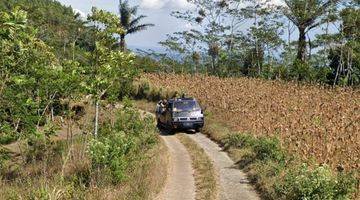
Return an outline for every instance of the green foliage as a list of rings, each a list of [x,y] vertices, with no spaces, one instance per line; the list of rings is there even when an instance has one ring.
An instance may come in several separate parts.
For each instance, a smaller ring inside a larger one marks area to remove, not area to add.
[[[0,172],[1,172],[4,166],[5,162],[6,161],[10,159],[10,155],[8,151],[1,147],[0,148]]]
[[[254,146],[255,140],[256,139],[252,136],[248,134],[229,134],[222,142],[224,143],[225,147],[225,149],[234,148],[245,148]]]
[[[99,140],[94,140],[90,142],[89,147],[90,145],[89,151],[92,161],[92,165],[94,169],[105,168],[110,169],[113,180],[112,180],[115,184],[123,180],[125,175],[125,170],[128,164],[125,158],[133,147],[132,141],[128,140],[123,132],[118,132],[118,133],[111,134],[112,138],[107,138],[103,137]]]
[[[86,27],[79,15],[74,13],[73,9],[70,7],[63,6],[60,2],[51,0],[0,0],[0,10],[3,11],[9,12],[16,8],[26,11],[28,14],[28,22],[30,26],[38,28],[37,29],[36,37],[43,41],[48,45],[54,48],[55,55],[59,58],[64,59],[69,59],[74,57],[79,61],[85,61],[83,58],[85,51],[93,46],[93,39],[90,33],[91,31],[91,27]],[[76,47],[72,48],[73,43],[76,43]]]
[[[35,131],[35,125],[41,123],[41,113],[48,103],[50,96],[57,92],[57,86],[55,81],[59,70],[57,66],[56,60],[49,47],[44,43],[36,38],[34,30],[26,24],[26,13],[20,10],[16,10],[11,13],[0,13],[0,26],[2,27],[0,35],[0,63],[2,63],[0,71],[0,76],[1,80],[0,85],[0,127],[3,132],[13,135],[19,132],[32,133]]]
[[[312,70],[309,64],[304,62],[300,60],[296,60],[290,69],[289,73],[291,78],[298,81],[309,81],[313,79],[313,75]]]
[[[3,122],[1,126],[0,127],[0,144],[8,144],[18,139],[18,135],[17,133],[13,131],[13,129],[9,123]]]
[[[50,140],[50,136],[56,135],[55,134],[58,129],[57,127],[49,124],[45,126],[43,131],[41,132],[38,131],[28,136],[27,137],[27,144],[26,148],[25,157],[27,162],[33,162],[46,159],[46,157],[53,156],[48,154],[57,154],[58,152],[62,152],[63,148],[62,144],[60,143],[56,143],[56,144]]]
[[[257,159],[262,160],[272,160],[278,162],[283,162],[285,158],[285,154],[282,148],[281,149],[280,141],[276,138],[270,138],[262,137],[264,138],[259,138],[258,140],[253,147],[254,151],[256,154]]]
[[[89,152],[94,170],[100,170],[105,173],[109,171],[112,183],[116,184],[126,179],[126,171],[134,161],[143,159],[141,152],[152,147],[157,142],[155,132],[155,127],[153,119],[151,116],[141,116],[139,112],[134,109],[130,101],[126,99],[124,102],[124,108],[117,113],[116,121],[113,125],[106,122],[99,131],[99,137],[92,140],[89,144]]]
[[[283,199],[312,199],[316,200],[327,199],[350,199],[350,194],[354,191],[356,184],[356,180],[352,176],[341,173],[338,174],[338,176],[334,176],[331,171],[327,166],[319,166],[314,169],[310,169],[305,163],[303,165],[293,170],[291,170],[286,174],[284,178],[284,182],[278,183],[276,185],[276,190],[279,196]]]
[[[264,137],[256,138],[253,136],[249,134],[231,134],[223,140],[223,141],[225,148],[225,149],[234,148],[250,148],[255,154],[254,160],[255,159],[265,161],[272,160],[278,162],[283,162],[285,158],[285,153],[282,148],[280,144],[280,141],[276,138],[270,138]]]
[[[125,38],[126,35],[131,34],[137,33],[137,32],[145,30],[149,27],[153,26],[155,25],[150,23],[144,24],[140,24],[141,20],[147,17],[144,15],[137,16],[138,6],[131,7],[129,4],[128,0],[124,0],[126,1],[120,1],[119,4],[119,11],[120,15],[119,19],[120,23],[115,23],[118,24],[126,30],[124,32],[120,34],[120,39],[121,39],[120,43],[120,47],[122,51],[124,51],[126,47]]]
[[[264,190],[267,198],[272,199],[349,199],[351,195],[356,189],[358,182],[355,178],[356,176],[350,173],[338,172],[336,175],[328,166],[318,166],[312,168],[305,164],[301,164],[292,156],[286,153],[284,149],[282,148],[278,139],[265,137],[256,138],[249,134],[230,134],[223,141],[226,150],[237,149],[242,151],[242,157],[239,162],[241,167],[245,168],[250,171],[250,178],[254,180],[259,189]]]
[[[11,13],[0,12],[0,26],[2,27],[0,31],[0,61],[1,65],[0,72],[0,137],[1,143],[9,143],[15,140],[20,136],[26,138],[27,136],[32,137],[39,134],[38,128],[47,124],[51,115],[50,110],[54,108],[56,102],[60,102],[60,98],[67,99],[73,99],[80,95],[80,83],[83,78],[83,71],[78,62],[74,61],[64,62],[63,66],[61,66],[52,49],[37,37],[37,31],[29,25],[26,12],[16,9]],[[47,132],[41,132],[46,137]],[[61,109],[57,113],[62,114]]]
[[[95,49],[91,52],[89,60],[92,65],[84,69],[87,75],[87,79],[82,84],[88,93],[93,94],[95,99],[101,99],[105,94],[114,98],[119,96],[120,94],[124,96],[132,91],[129,90],[132,81],[138,74],[137,70],[133,68],[133,61],[135,55],[117,51],[112,49],[112,46],[115,41],[114,34],[121,34],[124,32],[123,28],[118,26],[117,16],[108,12],[94,8],[93,7],[92,14],[89,18],[92,22],[99,24],[99,26],[95,27],[96,33]]]

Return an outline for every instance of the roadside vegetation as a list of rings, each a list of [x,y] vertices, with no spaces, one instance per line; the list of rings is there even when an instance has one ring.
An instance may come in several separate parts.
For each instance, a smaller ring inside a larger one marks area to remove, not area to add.
[[[160,191],[166,179],[166,164],[167,160],[165,146],[160,142],[152,116],[142,116],[127,100],[122,108],[112,111],[115,115],[103,115],[99,137],[94,138],[90,135],[84,135],[76,132],[71,140],[60,140],[56,137],[32,140],[33,145],[24,144],[23,151],[16,156],[9,150],[1,149],[1,167],[0,174],[2,178],[0,182],[1,188],[0,199],[123,199],[150,199]],[[87,123],[84,129],[91,129],[92,123]],[[84,117],[91,117],[88,112]]]
[[[46,0],[32,1],[24,0],[20,1],[0,1],[0,157],[0,199],[151,199],[164,183],[166,175],[166,158],[163,145],[156,134],[156,128],[152,117],[144,116],[132,107],[131,102],[125,97],[131,94],[133,81],[140,73],[133,66],[134,55],[130,52],[122,52],[119,48],[113,48],[118,39],[114,36],[124,34],[124,29],[119,24],[119,16],[112,13],[94,8],[87,19],[82,19],[70,8],[64,7],[59,2]]]
[[[238,167],[247,173],[250,179],[255,185],[265,199],[348,199],[357,198],[358,194],[356,194],[358,186],[357,174],[346,172],[342,170],[338,171],[333,171],[327,164],[319,164],[312,162],[303,162],[298,158],[296,154],[290,154],[285,148],[280,145],[280,141],[275,137],[255,137],[251,134],[235,133],[228,134],[221,142],[225,149],[236,163]],[[205,131],[206,133],[211,134],[211,131]]]

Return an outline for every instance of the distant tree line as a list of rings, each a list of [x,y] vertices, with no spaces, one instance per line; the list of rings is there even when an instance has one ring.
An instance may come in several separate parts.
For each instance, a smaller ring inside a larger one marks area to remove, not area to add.
[[[262,77],[268,79],[277,79],[303,81],[333,85],[352,86],[360,85],[360,25],[360,2],[356,0],[284,0],[279,4],[275,5],[268,1],[242,0],[188,0],[195,8],[183,12],[177,11],[173,12],[172,16],[182,20],[192,27],[188,30],[181,31],[169,34],[166,40],[159,43],[171,53],[160,54],[155,52],[143,52],[144,57],[138,59],[143,67],[147,62],[151,66],[156,62],[161,67],[155,70],[178,72],[197,73],[205,73],[220,76],[239,76]],[[176,60],[172,55],[177,55]],[[149,71],[155,69],[150,67]]]

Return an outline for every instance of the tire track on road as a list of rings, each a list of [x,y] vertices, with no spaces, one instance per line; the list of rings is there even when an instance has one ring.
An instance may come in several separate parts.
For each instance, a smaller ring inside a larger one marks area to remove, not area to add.
[[[199,146],[205,150],[209,157],[214,163],[215,168],[218,172],[220,177],[220,200],[256,200],[260,199],[258,195],[253,188],[253,187],[249,182],[246,175],[240,170],[236,168],[233,161],[229,157],[226,152],[222,151],[222,150],[219,146],[204,135],[200,133],[195,134],[189,134],[188,136],[196,142]]]
[[[169,150],[170,157],[168,169],[168,175],[167,180],[165,186],[162,191],[156,199],[157,200],[195,200],[195,190],[194,172],[191,165],[191,159],[186,149],[181,142],[177,139],[175,135],[164,135],[166,134],[160,136],[165,142]]]

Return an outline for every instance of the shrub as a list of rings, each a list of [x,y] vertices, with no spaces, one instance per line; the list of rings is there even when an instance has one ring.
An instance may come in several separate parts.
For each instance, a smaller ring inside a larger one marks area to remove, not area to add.
[[[27,146],[25,154],[26,160],[28,162],[43,160],[46,158],[51,158],[52,160],[54,155],[61,155],[61,154],[64,149],[64,144],[60,142],[54,142],[50,140],[50,136],[55,135],[55,134],[58,129],[58,127],[52,124],[46,124],[43,131],[40,132],[38,131],[32,134],[27,136]]]
[[[9,152],[5,149],[0,147],[0,170],[1,172],[3,168],[6,160],[9,160],[10,158]]]
[[[5,122],[0,125],[0,144],[8,144],[18,139],[18,134],[16,134],[13,130],[13,129],[9,124]]]
[[[272,137],[270,138],[262,137],[257,140],[253,147],[258,159],[261,160],[267,160],[284,161],[285,157],[284,153],[281,147],[280,142],[277,138]]]
[[[91,157],[93,169],[97,169],[106,168],[110,169],[112,177],[113,177],[112,181],[115,183],[122,181],[125,177],[124,172],[128,164],[125,156],[130,152],[134,145],[132,141],[125,137],[125,133],[123,132],[112,134],[112,138],[103,137],[99,139],[95,139],[90,142],[89,148],[89,152]]]
[[[250,173],[250,178],[256,182],[256,186],[266,194],[267,198],[272,199],[348,199],[351,194],[356,191],[357,182],[354,175],[342,173],[334,174],[330,168],[326,166],[318,166],[313,169],[304,164],[298,164],[294,159],[295,157],[286,154],[278,139],[274,137],[261,137],[257,138],[249,134],[229,134],[223,141],[225,149],[234,148],[240,149],[243,153],[241,159],[238,163],[242,168],[246,165]]]
[[[224,139],[223,144],[224,142],[224,148],[227,149],[232,148],[230,147],[236,148],[240,148],[249,147],[253,146],[255,142],[255,138],[252,136],[248,134],[230,134]]]
[[[285,157],[285,153],[283,151],[281,147],[280,142],[277,138],[273,137],[269,138],[264,137],[256,138],[253,136],[249,134],[229,134],[223,141],[225,149],[229,149],[230,147],[237,148],[251,148],[254,152],[256,156],[255,157],[256,159],[264,161],[271,160],[280,161],[284,161]]]
[[[126,97],[123,102],[124,108],[117,112],[115,124],[105,123],[99,131],[99,137],[92,140],[89,144],[89,152],[92,163],[93,170],[101,171],[105,176],[110,177],[113,184],[116,184],[126,179],[126,170],[136,161],[142,159],[142,153],[156,143],[155,128],[154,119],[150,116],[146,116],[142,117],[138,111],[134,109],[132,103]]]
[[[319,166],[314,169],[310,169],[305,163],[299,167],[289,171],[285,176],[283,182],[278,182],[275,186],[277,195],[283,199],[312,199],[316,200],[329,199],[348,199],[350,195],[354,190],[356,183],[355,179],[348,175],[345,175],[341,173],[337,176],[333,175],[330,168],[326,166]]]

